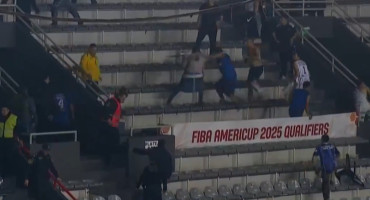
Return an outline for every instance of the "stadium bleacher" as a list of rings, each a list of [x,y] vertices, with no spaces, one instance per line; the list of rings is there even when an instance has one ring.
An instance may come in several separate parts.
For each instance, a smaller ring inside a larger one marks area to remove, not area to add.
[[[121,85],[128,86],[130,95],[124,105],[125,124],[127,129],[145,126],[155,126],[159,121],[164,124],[171,124],[183,122],[218,121],[284,117],[288,116],[288,103],[283,94],[283,87],[287,85],[286,81],[278,80],[278,70],[275,59],[269,57],[265,62],[266,68],[261,86],[265,88],[264,98],[241,105],[228,104],[220,105],[214,89],[214,83],[219,77],[216,66],[211,64],[206,70],[205,75],[206,88],[204,105],[192,105],[195,94],[186,94],[179,96],[172,106],[164,106],[168,94],[178,82],[182,72],[180,58],[190,50],[196,37],[196,16],[159,22],[130,24],[101,24],[87,23],[83,27],[60,22],[60,26],[49,26],[49,21],[36,21],[49,36],[78,63],[88,44],[97,42],[103,77],[102,88],[111,93]],[[225,200],[258,199],[321,199],[320,190],[315,183],[314,165],[306,163],[311,159],[313,149],[320,143],[316,140],[301,141],[205,148],[181,149],[177,150],[175,156],[175,172],[169,180],[169,191],[162,196],[164,200],[180,200],[221,199]],[[78,8],[82,17],[104,19],[161,16],[196,11],[201,1],[187,2],[165,2],[148,0],[122,3],[117,0],[106,0],[96,5],[89,5],[80,0]],[[337,184],[332,189],[332,199],[350,199],[355,200],[369,198],[370,190],[370,159],[352,159],[356,164],[361,175],[366,176],[365,187],[355,185]],[[110,182],[118,181],[121,176],[108,175],[100,177],[95,174],[96,180],[66,180],[65,184],[71,191],[79,191],[89,188],[92,194],[89,198],[96,200],[109,200],[130,199],[130,196],[108,196],[107,192],[100,192],[110,185],[104,179],[110,178]],[[246,81],[249,69],[241,61],[241,42],[222,42],[222,45],[236,63],[239,80],[237,94],[246,99]],[[325,91],[314,88],[313,95],[313,106],[317,114],[326,114],[334,111],[332,100],[325,97]],[[359,137],[332,139],[344,156],[347,152],[351,157],[356,158],[355,145],[369,142]],[[96,168],[88,160],[81,169],[95,168],[82,176],[89,176],[103,169],[99,161]],[[40,6],[42,15],[49,16],[49,1],[43,1]],[[344,168],[344,161],[340,159],[339,166]],[[66,12],[61,12],[60,17],[66,16]],[[115,173],[124,172],[120,167]],[[206,43],[203,49],[208,48]]]

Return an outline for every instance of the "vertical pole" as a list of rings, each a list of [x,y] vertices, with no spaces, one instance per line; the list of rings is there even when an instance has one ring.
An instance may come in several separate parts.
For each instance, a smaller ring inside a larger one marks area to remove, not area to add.
[[[272,3],[272,14],[274,18],[275,16],[275,2],[276,4],[275,0],[273,0]]]
[[[305,6],[305,0],[303,0],[302,3],[302,17],[306,16],[304,15],[305,13],[304,14]]]
[[[334,73],[335,68],[334,63],[334,57],[332,57],[332,62],[331,63],[332,67],[331,65],[332,69],[332,73]]]

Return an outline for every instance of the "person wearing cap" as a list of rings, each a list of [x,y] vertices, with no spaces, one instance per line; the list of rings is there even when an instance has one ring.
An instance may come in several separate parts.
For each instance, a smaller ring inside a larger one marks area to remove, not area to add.
[[[172,161],[173,159],[171,153],[166,149],[165,144],[166,144],[165,140],[162,139],[158,141],[158,146],[153,148],[147,149],[143,149],[135,148],[134,147],[133,152],[140,155],[146,155],[150,158],[148,159],[152,161],[158,166],[158,171],[160,172],[163,185],[163,192],[167,191],[167,180],[169,179],[172,174],[173,170],[173,166]]]
[[[6,176],[9,172],[10,173],[12,169],[12,165],[14,161],[14,157],[16,154],[17,150],[15,136],[18,131],[18,126],[17,128],[18,121],[18,117],[14,114],[11,111],[9,106],[8,105],[4,105],[1,107],[0,126],[0,175]]]
[[[125,87],[121,87],[121,88],[117,90],[113,96],[105,102],[104,107],[103,123],[102,123],[100,129],[99,127],[101,141],[99,141],[103,147],[102,150],[103,158],[106,164],[109,165],[111,159],[111,155],[119,144],[119,129],[120,121],[122,114],[122,108],[121,104],[124,102],[128,95],[128,91]]]
[[[87,76],[87,80],[94,82],[97,84],[102,80],[101,75],[98,57],[97,58],[96,51],[97,53],[97,48],[96,44],[92,43],[94,44],[90,44],[88,50],[87,48],[87,52],[81,57],[80,65]]]
[[[162,200],[162,189],[161,185],[163,184],[163,188],[167,188],[167,183],[162,182],[161,173],[158,165],[154,160],[150,159],[150,163],[149,165],[145,167],[136,186],[138,190],[139,189],[141,185],[143,189],[143,200]]]
[[[29,195],[37,200],[55,199],[56,193],[50,181],[50,172],[56,178],[60,181],[59,175],[51,159],[50,152],[50,147],[47,143],[42,145],[42,150],[39,151],[35,157],[32,165],[29,170],[28,175],[25,181],[25,185],[29,187]]]

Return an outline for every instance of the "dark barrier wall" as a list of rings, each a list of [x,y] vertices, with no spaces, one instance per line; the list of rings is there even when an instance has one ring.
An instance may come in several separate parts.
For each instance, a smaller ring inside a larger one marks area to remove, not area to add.
[[[135,184],[138,180],[144,168],[149,164],[149,160],[147,156],[141,155],[139,155],[135,153],[133,153],[133,149],[136,148],[145,149],[152,148],[157,146],[159,140],[163,139],[166,143],[166,148],[172,155],[174,159],[175,151],[175,137],[173,136],[144,136],[142,137],[131,137],[128,141],[129,148],[128,155],[128,165],[127,173],[128,173],[131,184]],[[173,158],[173,162],[172,165],[175,166],[175,163]]]
[[[62,179],[70,179],[76,177],[80,171],[81,166],[80,165],[80,146],[79,142],[62,142],[60,143],[50,143],[51,151],[51,156],[52,160]],[[41,144],[32,144],[30,148],[31,148],[31,153],[36,154],[37,152],[41,150]]]
[[[1,23],[0,21],[0,48],[14,48],[16,43],[16,28],[14,23]]]

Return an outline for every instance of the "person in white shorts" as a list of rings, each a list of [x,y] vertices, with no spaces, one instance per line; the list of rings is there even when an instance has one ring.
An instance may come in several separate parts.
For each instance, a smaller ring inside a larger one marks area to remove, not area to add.
[[[370,114],[370,104],[368,100],[368,96],[370,96],[370,90],[365,84],[363,81],[357,81],[357,87],[354,93],[355,105],[357,115],[361,117],[363,115],[365,115],[364,117],[366,118],[366,114],[369,118]]]
[[[295,82],[295,89],[303,89],[303,83],[306,82],[310,82],[310,74],[306,63],[302,60],[300,58],[297,52],[296,54],[293,54],[293,74]]]

